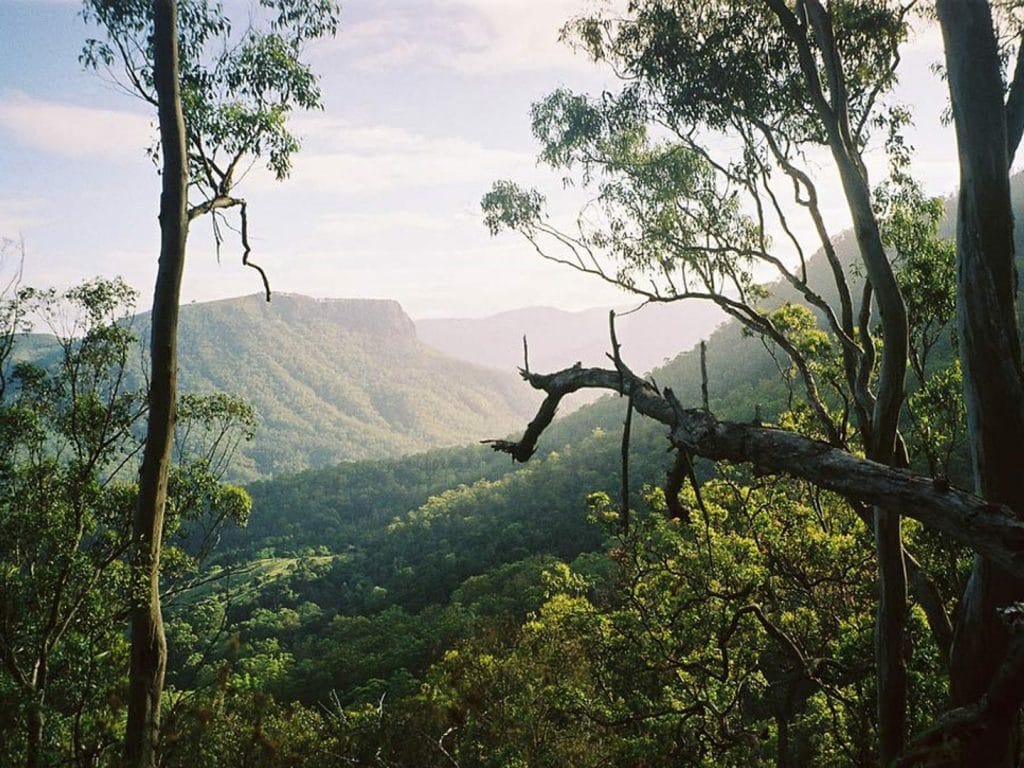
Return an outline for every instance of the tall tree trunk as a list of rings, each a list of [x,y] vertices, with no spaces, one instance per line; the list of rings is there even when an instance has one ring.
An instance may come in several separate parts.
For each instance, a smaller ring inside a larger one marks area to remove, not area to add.
[[[176,400],[178,306],[188,228],[186,139],[180,98],[176,4],[174,0],[153,0],[154,81],[157,94],[162,156],[162,190],[160,206],[161,249],[151,317],[151,373],[147,435],[140,476],[138,501],[133,520],[133,568],[139,581],[139,601],[131,615],[131,657],[127,727],[124,756],[125,768],[154,768],[159,737],[160,709],[166,662],[166,646],[159,595],[159,572],[162,530],[173,436]]]
[[[861,163],[856,161],[849,148],[833,139],[832,150],[839,170],[860,250],[879,310],[884,340],[876,397],[869,431],[860,425],[868,458],[887,465],[895,465],[899,418],[902,411],[909,343],[908,321],[904,301],[883,245],[877,220],[872,209],[869,185]],[[875,546],[879,578],[879,593],[874,636],[877,677],[877,707],[880,766],[887,766],[904,751],[907,726],[907,669],[904,654],[907,612],[907,575],[905,570],[900,515],[877,505],[873,510]]]
[[[937,5],[945,42],[947,70],[957,135],[961,173],[957,236],[958,327],[969,440],[976,493],[985,498],[1024,512],[1024,390],[1016,309],[1016,280],[1006,123],[998,52],[989,5],[979,0],[940,0]],[[961,602],[952,651],[951,680],[954,705],[970,705],[985,693],[1008,648],[1008,636],[994,609],[1024,597],[1024,585],[987,560],[978,556]],[[1015,712],[1006,712],[980,734],[970,749],[972,765],[1012,766]]]

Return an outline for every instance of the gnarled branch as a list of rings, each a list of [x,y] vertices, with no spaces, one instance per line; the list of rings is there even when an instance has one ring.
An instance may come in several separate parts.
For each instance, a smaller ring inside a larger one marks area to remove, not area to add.
[[[539,410],[519,441],[485,440],[496,450],[510,454],[515,461],[525,462],[534,454],[541,434],[551,422],[563,397],[581,389],[596,388],[626,394],[632,390],[635,411],[666,425],[673,445],[708,459],[752,463],[760,472],[790,475],[843,495],[906,516],[948,535],[994,561],[1012,573],[1024,577],[1024,518],[1013,510],[913,472],[868,460],[814,439],[780,429],[719,420],[702,409],[684,409],[669,389],[661,390],[627,370],[587,369],[579,365],[548,375],[520,372],[531,385],[547,394]]]

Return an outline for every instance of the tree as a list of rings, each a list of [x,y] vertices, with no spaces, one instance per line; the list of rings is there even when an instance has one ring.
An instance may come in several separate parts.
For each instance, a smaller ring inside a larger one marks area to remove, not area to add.
[[[631,2],[628,16],[594,15],[570,22],[564,34],[593,58],[609,63],[625,83],[621,91],[594,99],[559,90],[533,108],[533,124],[544,161],[597,191],[594,202],[571,231],[549,220],[540,194],[500,181],[482,203],[491,232],[515,229],[547,257],[620,285],[650,301],[709,300],[787,355],[802,384],[810,420],[796,432],[720,422],[701,409],[685,409],[672,393],[633,375],[615,350],[613,371],[569,369],[549,376],[523,372],[530,383],[548,394],[540,413],[518,443],[496,442],[494,447],[526,461],[561,397],[583,385],[628,393],[637,409],[669,426],[676,450],[718,460],[752,462],[758,470],[792,474],[876,507],[867,524],[874,530],[880,583],[876,639],[880,763],[887,766],[905,750],[907,683],[903,654],[907,577],[941,648],[950,623],[933,583],[903,546],[898,516],[909,515],[949,533],[981,555],[960,613],[951,669],[956,704],[976,706],[972,727],[956,735],[971,751],[982,741],[993,765],[1008,764],[1009,733],[1020,698],[984,691],[1003,680],[1008,641],[994,609],[1024,596],[1016,585],[1018,541],[990,539],[984,528],[1008,526],[1019,534],[1019,457],[999,447],[1018,432],[1021,397],[997,382],[1020,382],[1007,152],[1020,132],[1023,73],[1014,76],[1005,110],[999,52],[987,2],[940,3],[963,174],[959,220],[957,317],[977,496],[950,491],[906,470],[908,457],[900,426],[906,407],[908,362],[926,358],[935,333],[905,310],[918,284],[898,276],[914,255],[946,253],[929,230],[929,207],[907,174],[909,150],[900,134],[910,115],[890,98],[911,6],[892,2],[701,2]],[[799,341],[804,326],[765,302],[753,270],[762,264],[774,268],[792,295],[810,307],[839,351],[833,372],[825,373]],[[832,159],[831,176],[846,195],[861,281],[851,282],[822,212],[815,162],[825,154]],[[866,153],[870,147],[884,148],[889,163],[887,183],[871,187]],[[801,216],[815,233],[828,269],[816,269],[794,223]],[[954,497],[978,510],[975,518],[959,517],[948,504]],[[1009,13],[1003,30],[1015,41]],[[920,387],[930,372],[920,364]]]
[[[115,702],[123,682],[127,648],[121,627],[132,602],[129,557],[140,427],[146,416],[146,392],[131,364],[139,348],[129,317],[135,292],[120,280],[93,280],[62,292],[19,287],[0,304],[1,431],[0,470],[0,687],[14,708],[2,726],[3,762],[41,767],[65,761],[92,765],[115,746],[121,709]],[[164,522],[173,564],[165,568],[165,584],[185,580],[203,548],[188,544],[195,530],[217,530],[228,519],[243,524],[250,508],[245,491],[219,483],[225,465],[238,441],[252,436],[254,417],[248,405],[224,396],[203,396],[184,403],[182,427],[203,440],[183,440],[170,479],[170,512]],[[32,346],[20,334],[29,315],[44,323],[55,335]]]
[[[264,271],[250,261],[246,202],[234,194],[242,163],[264,154],[278,179],[286,177],[297,142],[287,129],[287,117],[295,107],[307,109],[321,105],[315,76],[300,58],[304,42],[334,33],[338,20],[335,0],[262,0],[261,5],[273,13],[268,32],[251,25],[238,39],[231,39],[231,25],[220,6],[201,0],[165,0],[117,2],[86,0],[84,16],[104,28],[108,40],[88,40],[81,59],[88,66],[121,67],[126,79],[125,88],[157,109],[159,121],[162,190],[160,208],[161,246],[152,313],[151,348],[152,365],[146,445],[140,476],[140,492],[133,525],[134,565],[148,597],[132,613],[132,653],[125,761],[126,766],[155,766],[159,735],[160,706],[167,652],[160,607],[159,584],[161,542],[176,406],[178,309],[189,224],[201,215],[213,214],[215,236],[220,243],[219,211],[238,207],[243,263],[259,271],[269,301],[270,289]],[[189,189],[195,189],[201,199],[190,205]]]

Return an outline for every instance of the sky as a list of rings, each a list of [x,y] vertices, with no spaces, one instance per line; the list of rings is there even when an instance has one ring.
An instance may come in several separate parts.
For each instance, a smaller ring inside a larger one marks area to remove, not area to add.
[[[559,86],[593,93],[615,86],[612,76],[558,42],[560,27],[595,0],[344,0],[338,36],[311,46],[308,56],[321,76],[325,110],[296,117],[292,127],[303,143],[290,178],[282,184],[256,172],[237,189],[248,201],[253,258],[267,270],[273,289],[325,298],[386,298],[398,300],[412,317],[479,317],[522,306],[549,305],[571,310],[628,303],[628,297],[595,279],[544,261],[513,233],[491,238],[483,224],[479,201],[496,179],[511,179],[546,190],[556,214],[568,215],[580,201],[535,161],[538,147],[530,132],[529,106]],[[26,284],[65,286],[96,275],[125,277],[148,301],[157,269],[159,177],[145,150],[151,143],[155,119],[148,107],[77,62],[84,39],[100,35],[80,18],[78,0],[0,0],[0,237],[24,239]],[[920,29],[902,60],[898,96],[914,108],[915,171],[931,194],[952,194],[956,183],[956,141],[940,119],[948,95],[930,67],[942,57],[938,33]],[[203,301],[260,292],[257,273],[241,268],[239,249],[228,239],[218,260],[208,220],[193,223],[182,301]],[[845,227],[842,200],[834,190],[825,200],[834,228]],[[230,0],[228,8],[245,7],[243,0]]]

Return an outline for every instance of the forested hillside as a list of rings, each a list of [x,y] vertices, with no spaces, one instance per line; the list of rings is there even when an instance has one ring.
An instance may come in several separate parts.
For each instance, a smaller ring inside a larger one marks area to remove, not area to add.
[[[241,445],[230,470],[234,478],[250,480],[349,460],[392,457],[440,446],[464,444],[484,435],[504,435],[524,422],[538,398],[522,386],[514,372],[490,370],[443,355],[418,340],[413,323],[396,302],[365,300],[321,300],[280,293],[268,304],[260,294],[181,308],[181,388],[190,393],[231,392],[251,403],[260,422],[254,440]],[[41,334],[18,337],[18,356],[43,361],[54,357],[53,338]],[[126,322],[142,340],[148,337],[148,316],[144,313]],[[138,376],[141,370],[132,366],[128,373]]]
[[[389,457],[439,446],[466,443],[479,434],[506,433],[528,414],[536,398],[522,389],[512,373],[488,370],[445,357],[418,340],[413,323],[396,302],[360,300],[318,300],[288,294],[275,296],[269,304],[260,295],[185,307],[182,311],[182,387],[191,391],[223,390],[237,393],[252,402],[262,423],[260,436],[242,454],[259,477],[331,464],[342,460]]]

